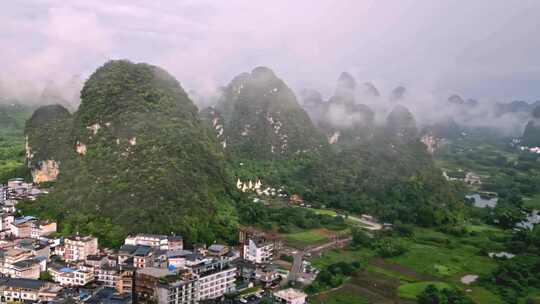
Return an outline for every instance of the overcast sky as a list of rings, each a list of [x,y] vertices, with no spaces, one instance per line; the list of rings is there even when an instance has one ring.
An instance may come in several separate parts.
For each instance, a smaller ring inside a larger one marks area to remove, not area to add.
[[[78,73],[86,77],[97,67],[109,59],[125,58],[137,62],[147,62],[161,66],[176,76],[185,88],[205,93],[227,83],[236,75],[259,65],[269,66],[296,91],[306,88],[318,89],[326,96],[332,93],[336,79],[341,71],[349,71],[359,82],[371,81],[385,93],[397,85],[433,92],[442,96],[455,92],[467,97],[496,100],[523,99],[532,101],[540,98],[540,1],[528,0],[392,1],[314,1],[233,1],[177,0],[163,1],[133,0],[117,1],[95,0],[21,0],[3,1],[0,13],[0,78],[6,87],[19,90],[26,88],[29,82],[39,86],[53,79],[60,83]]]

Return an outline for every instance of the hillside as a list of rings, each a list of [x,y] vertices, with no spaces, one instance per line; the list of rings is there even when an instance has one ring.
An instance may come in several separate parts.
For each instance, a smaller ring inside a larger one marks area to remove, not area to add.
[[[526,146],[533,147],[540,146],[540,106],[537,106],[532,113],[532,118],[527,124],[524,130],[521,144]]]
[[[35,183],[50,182],[56,180],[59,173],[59,168],[61,163],[68,158],[71,150],[70,133],[71,115],[67,109],[60,105],[47,105],[37,109],[26,123],[25,131],[26,139],[26,163],[31,172],[32,178]]]
[[[385,126],[375,128],[373,135],[369,140],[355,143],[337,150],[322,161],[299,172],[299,176],[306,182],[302,194],[308,200],[336,208],[351,211],[355,213],[367,213],[375,215],[386,221],[392,222],[398,220],[403,222],[414,223],[427,226],[452,223],[455,215],[454,208],[459,209],[458,198],[443,178],[440,170],[435,167],[431,156],[427,153],[425,145],[420,142],[416,134],[415,120],[411,113],[405,108],[398,106],[388,117]]]
[[[26,177],[26,170],[24,164],[25,157],[24,154],[24,127],[25,121],[32,113],[32,108],[21,104],[14,100],[0,99],[0,183],[5,183],[8,179],[16,177]]]
[[[116,246],[123,235],[135,232],[158,233],[178,233],[184,236],[187,242],[211,242],[218,237],[225,238],[232,237],[236,221],[230,194],[230,180],[225,172],[223,156],[214,136],[209,133],[200,120],[196,108],[178,82],[164,70],[147,64],[136,64],[126,61],[111,61],[96,70],[84,85],[81,94],[81,105],[75,114],[69,131],[70,135],[69,154],[62,160],[57,181],[51,193],[37,201],[22,207],[23,211],[61,220],[62,233],[84,232],[97,234],[106,245]],[[48,139],[59,139],[57,130],[46,130],[51,132]],[[30,135],[28,144],[34,148],[37,143]],[[27,129],[31,130],[34,120],[30,120]]]
[[[223,139],[222,143],[228,153],[246,159],[266,160],[288,158],[295,155],[318,152],[324,142],[322,135],[318,133],[305,111],[300,107],[292,90],[268,68],[262,67],[257,67],[250,73],[244,73],[234,78],[224,91],[222,98],[215,107],[214,112],[221,115],[213,117],[214,126],[218,132],[223,132]]]

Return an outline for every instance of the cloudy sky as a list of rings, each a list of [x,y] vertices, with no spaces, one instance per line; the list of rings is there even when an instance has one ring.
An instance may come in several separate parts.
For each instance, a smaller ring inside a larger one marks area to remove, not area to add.
[[[224,85],[235,75],[259,65],[269,66],[294,89],[315,88],[329,96],[341,71],[348,71],[360,81],[371,81],[384,92],[398,85],[420,89],[445,96],[456,91],[466,97],[491,100],[523,99],[532,101],[540,98],[540,1],[534,0],[390,1],[331,1],[317,0],[276,1],[136,0],[113,1],[99,0],[23,0],[2,2],[0,36],[0,78],[6,92],[27,89],[31,85],[39,87],[52,80],[61,83],[78,74],[85,78],[97,67],[109,59],[126,58],[136,62],[147,62],[161,66],[170,71],[185,87],[208,95],[218,86]]]

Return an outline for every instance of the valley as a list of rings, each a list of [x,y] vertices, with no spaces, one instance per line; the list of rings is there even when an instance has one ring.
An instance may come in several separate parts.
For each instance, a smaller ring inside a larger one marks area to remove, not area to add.
[[[513,230],[540,205],[538,155],[522,148],[515,139],[485,130],[465,130],[448,138],[438,137],[432,156],[419,138],[419,131],[412,113],[400,105],[391,111],[384,125],[374,123],[339,125],[321,116],[312,124],[293,94],[270,69],[259,68],[234,80],[215,109],[202,110],[200,121],[195,107],[170,75],[156,67],[124,61],[107,63],[92,76],[83,90],[81,107],[73,114],[59,105],[39,107],[33,114],[26,108],[5,109],[11,123],[2,129],[2,183],[17,176],[34,181],[51,192],[35,200],[18,202],[17,213],[59,222],[58,234],[67,237],[76,232],[96,236],[102,247],[117,249],[128,235],[139,233],[170,233],[183,235],[185,244],[221,242],[233,246],[238,244],[237,233],[244,230],[275,242],[275,258],[271,264],[284,279],[280,284],[304,290],[312,303],[413,303],[430,293],[446,293],[464,303],[533,303],[540,296],[534,273],[526,272],[540,264],[536,255],[538,228]],[[348,107],[356,102],[346,91],[354,88],[352,76],[341,76],[332,103]],[[109,92],[100,88],[123,87],[112,104],[105,102]],[[138,85],[115,82],[118,75],[139,81]],[[167,104],[168,97],[184,100],[181,104]],[[165,132],[152,124],[155,119],[161,119]],[[58,171],[54,174],[46,167],[52,163]],[[252,295],[251,286],[239,295]],[[335,138],[336,130],[347,137]],[[208,211],[216,216],[211,219],[205,216]],[[163,109],[176,109],[173,115]],[[96,184],[83,183],[94,179]]]

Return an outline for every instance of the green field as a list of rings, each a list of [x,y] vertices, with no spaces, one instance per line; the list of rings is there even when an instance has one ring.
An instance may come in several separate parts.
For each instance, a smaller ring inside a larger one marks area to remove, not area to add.
[[[412,299],[412,300],[416,299],[419,294],[430,284],[435,285],[438,289],[451,288],[449,284],[443,282],[429,281],[423,282],[409,283],[401,285],[398,289],[398,293],[400,298],[407,299]]]
[[[487,256],[478,255],[479,248],[472,244],[485,244],[490,245],[488,235],[494,233],[486,227],[484,232],[479,232],[480,236],[459,238],[451,236],[432,230],[419,228],[415,230],[415,240],[406,240],[409,250],[403,255],[389,259],[389,261],[408,267],[416,271],[434,276],[440,278],[450,279],[451,281],[458,282],[461,277],[468,274],[484,275],[489,273],[496,268],[496,263]],[[480,227],[474,227],[478,231]],[[495,250],[496,244],[493,244]]]
[[[431,229],[414,227],[414,237],[410,239],[405,238],[401,239],[407,244],[408,250],[404,255],[382,260],[383,262],[373,263],[374,252],[367,248],[352,250],[332,250],[312,259],[313,265],[320,269],[337,262],[370,261],[365,271],[357,276],[363,280],[358,283],[360,296],[367,296],[362,288],[366,288],[366,282],[373,282],[389,293],[392,289],[399,298],[411,300],[430,283],[435,282],[437,287],[454,287],[464,290],[470,290],[467,294],[477,303],[502,303],[500,298],[496,295],[477,284],[465,285],[460,282],[461,277],[468,274],[486,275],[496,268],[496,262],[483,254],[479,254],[481,246],[497,250],[500,244],[490,239],[491,236],[504,236],[508,233],[495,227],[476,224],[478,225],[468,225],[467,230],[472,234],[462,237],[453,236]],[[354,280],[347,285],[357,286]],[[391,299],[390,295],[387,299]]]
[[[328,239],[328,234],[325,230],[319,229],[311,229],[313,230],[308,230],[286,234],[284,235],[287,244],[293,247],[298,248],[304,248],[311,245],[314,245],[326,242]]]
[[[321,294],[311,299],[311,303],[318,304],[367,304],[369,303],[366,299],[362,297],[356,292],[345,287],[346,288],[341,288],[335,291],[330,292]]]
[[[366,249],[345,249],[341,250],[334,250],[328,251],[322,254],[322,256],[311,259],[314,266],[320,269],[324,268],[330,265],[335,263],[342,262],[351,263],[357,261],[365,261],[370,258],[373,254],[372,250]]]

